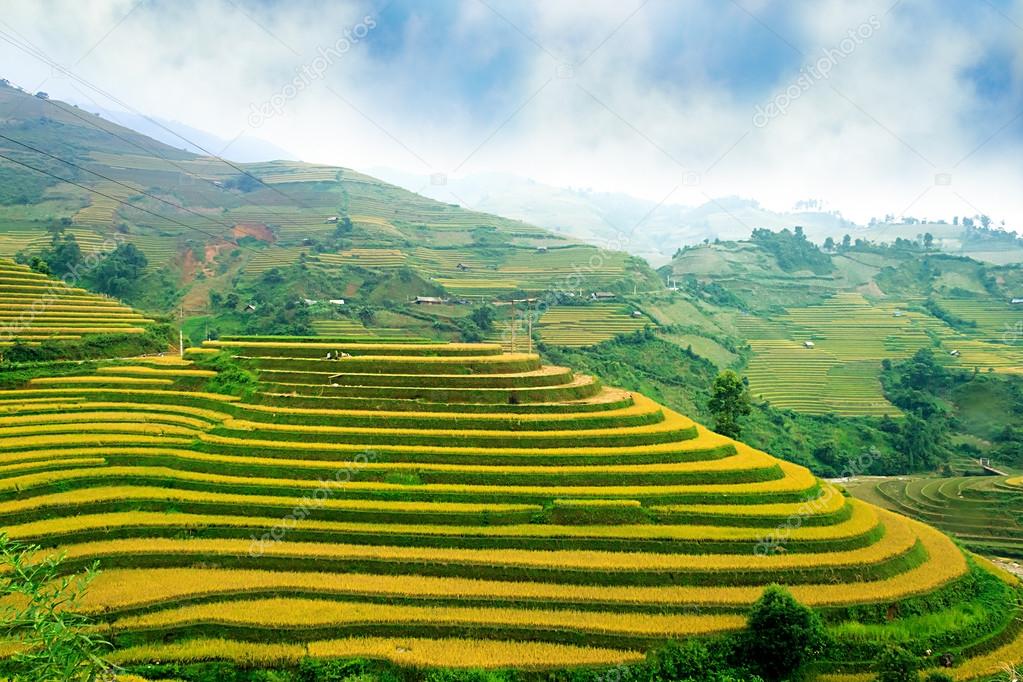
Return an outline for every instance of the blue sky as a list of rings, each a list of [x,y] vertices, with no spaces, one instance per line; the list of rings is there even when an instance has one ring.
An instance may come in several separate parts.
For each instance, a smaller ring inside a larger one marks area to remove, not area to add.
[[[700,205],[712,197],[744,195],[778,210],[812,198],[857,220],[887,213],[937,217],[984,212],[1023,225],[1023,0],[819,0],[622,0],[610,1],[402,0],[337,3],[231,0],[203,3],[115,0],[85,3],[47,1],[9,4],[0,15],[0,28],[140,110],[228,138],[261,137],[305,159],[362,168],[385,166],[416,173],[512,173],[556,185],[625,192],[657,201]],[[79,103],[116,110],[117,105],[6,43],[0,42],[1,76]],[[827,77],[806,76],[804,68],[829,60]],[[316,58],[332,47],[337,54],[326,64]],[[937,175],[952,177],[951,185],[935,184]]]

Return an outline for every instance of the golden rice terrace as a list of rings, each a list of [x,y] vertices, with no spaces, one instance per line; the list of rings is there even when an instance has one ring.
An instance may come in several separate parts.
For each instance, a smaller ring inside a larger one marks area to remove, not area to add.
[[[645,397],[609,387],[565,368],[543,366],[537,355],[503,353],[497,344],[368,343],[341,340],[238,337],[209,343],[178,358],[147,358],[103,365],[93,373],[31,380],[21,388],[0,392],[0,522],[12,538],[62,549],[75,567],[100,559],[103,569],[84,606],[106,625],[119,663],[228,659],[268,665],[315,657],[369,656],[414,665],[548,668],[633,662],[664,641],[742,629],[748,609],[769,583],[784,583],[799,600],[821,612],[834,638],[816,675],[843,680],[866,674],[882,643],[892,641],[952,655],[956,679],[982,678],[1023,657],[1023,638],[1012,580],[929,526],[846,496],[800,467],[720,436]],[[249,369],[259,383],[239,379],[231,362]],[[217,392],[235,381],[245,398]]]

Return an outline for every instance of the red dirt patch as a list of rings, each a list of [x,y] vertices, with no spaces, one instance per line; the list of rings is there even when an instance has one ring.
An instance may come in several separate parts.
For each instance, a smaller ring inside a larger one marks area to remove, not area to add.
[[[269,243],[273,243],[277,240],[275,236],[268,226],[262,223],[255,223],[245,222],[236,224],[232,229],[232,233],[235,239],[239,239],[248,236]]]

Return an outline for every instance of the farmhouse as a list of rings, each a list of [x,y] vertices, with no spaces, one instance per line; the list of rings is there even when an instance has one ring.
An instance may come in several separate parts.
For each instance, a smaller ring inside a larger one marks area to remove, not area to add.
[[[424,304],[431,305],[442,304],[446,301],[443,298],[426,296],[416,296],[413,302],[416,304]]]
[[[615,293],[603,291],[605,292],[593,292],[591,295],[591,299],[596,300],[611,300],[616,297]]]
[[[815,343],[812,341],[804,341],[803,344],[804,348],[811,349],[815,348]]]

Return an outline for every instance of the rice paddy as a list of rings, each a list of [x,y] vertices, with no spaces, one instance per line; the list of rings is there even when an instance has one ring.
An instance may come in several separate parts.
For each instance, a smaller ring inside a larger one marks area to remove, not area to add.
[[[896,360],[909,357],[920,348],[935,347],[942,362],[956,367],[1015,371],[1023,365],[1023,346],[982,337],[994,331],[997,324],[1008,324],[1013,308],[991,304],[954,306],[945,300],[941,305],[986,319],[975,334],[959,332],[920,309],[920,300],[872,301],[857,293],[839,293],[819,305],[788,308],[784,314],[770,317],[739,316],[734,325],[748,339],[754,353],[746,371],[753,395],[779,407],[817,414],[897,416],[901,413],[884,398],[878,377],[882,359]]]
[[[38,378],[0,394],[0,522],[12,537],[66,552],[72,567],[100,560],[103,570],[82,607],[102,622],[119,662],[234,660],[258,665],[291,664],[308,654],[328,658],[372,655],[405,665],[546,668],[630,663],[669,638],[701,637],[740,630],[764,586],[777,581],[820,612],[837,634],[852,616],[879,612],[878,635],[858,642],[856,652],[883,646],[885,613],[895,628],[902,618],[892,605],[907,602],[940,616],[947,590],[969,601],[976,571],[985,571],[942,534],[921,523],[848,497],[802,468],[714,433],[642,396],[621,391],[565,368],[545,367],[533,353],[503,353],[500,345],[374,342],[363,332],[358,338],[225,338],[188,351],[186,360],[107,364],[78,376]],[[203,357],[226,352],[258,377],[258,389],[246,399],[207,392]],[[556,309],[553,313],[599,310],[598,321],[635,320],[618,305]],[[948,646],[969,653],[976,637],[950,628],[943,635]],[[867,664],[853,658],[833,661],[854,671]]]
[[[142,333],[152,321],[115,300],[49,278],[11,261],[0,260],[0,347],[10,346],[14,342],[37,344],[48,339],[73,340],[87,334]]]
[[[550,344],[579,347],[593,345],[606,341],[620,334],[626,334],[640,330],[652,322],[642,313],[634,314],[633,310],[627,306],[616,304],[591,304],[583,306],[566,306],[554,307],[544,312],[537,323],[541,340]]]

